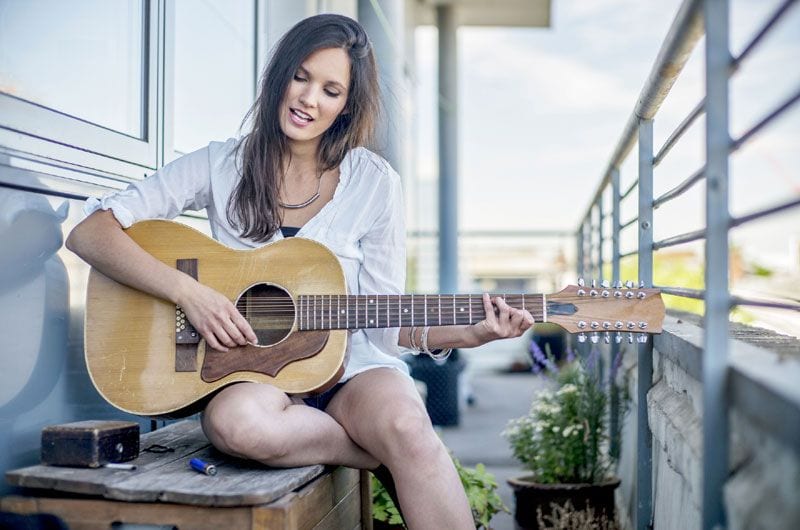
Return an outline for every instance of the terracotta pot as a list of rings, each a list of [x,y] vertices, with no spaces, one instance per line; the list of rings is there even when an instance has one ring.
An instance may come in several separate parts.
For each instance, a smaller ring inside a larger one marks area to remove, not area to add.
[[[620,479],[616,477],[605,482],[597,484],[542,484],[534,482],[532,476],[507,479],[515,495],[515,527],[519,530],[539,530],[537,519],[537,512],[540,508],[544,517],[548,516],[552,513],[551,503],[562,505],[569,500],[575,509],[581,510],[590,505],[597,514],[604,513],[610,518],[615,517],[614,490],[620,485]]]

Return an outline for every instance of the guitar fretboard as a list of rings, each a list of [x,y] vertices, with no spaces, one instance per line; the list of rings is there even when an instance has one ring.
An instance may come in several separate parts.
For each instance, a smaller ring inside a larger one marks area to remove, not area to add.
[[[302,295],[298,297],[298,325],[301,330],[385,328],[394,327],[465,325],[477,323],[485,318],[485,313],[482,295],[426,295]],[[501,295],[509,306],[528,310],[537,322],[545,321],[545,296],[540,294],[528,295]]]

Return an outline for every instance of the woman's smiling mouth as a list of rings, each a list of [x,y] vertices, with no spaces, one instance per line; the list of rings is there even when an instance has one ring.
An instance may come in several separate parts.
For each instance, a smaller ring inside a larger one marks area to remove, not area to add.
[[[310,115],[304,112],[294,108],[290,108],[290,118],[293,123],[299,126],[304,126],[308,124],[314,120]]]

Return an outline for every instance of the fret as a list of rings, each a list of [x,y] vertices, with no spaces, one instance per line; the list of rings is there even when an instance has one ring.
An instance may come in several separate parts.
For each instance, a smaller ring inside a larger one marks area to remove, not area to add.
[[[525,308],[525,297],[523,294],[522,299],[522,309],[524,312]]]
[[[542,293],[542,322],[547,322],[546,300],[546,295]]]
[[[398,321],[399,327],[402,327],[402,295],[398,294]]]
[[[423,295],[423,299],[424,305],[423,303],[424,315],[424,326],[428,326],[427,317],[428,317],[427,310],[427,294]]]
[[[456,295],[453,295],[452,299],[453,305],[453,325],[456,325],[456,314],[457,316],[456,309]]]
[[[337,329],[341,329],[340,314],[340,295],[337,295],[337,311],[336,309],[337,317]]]
[[[438,297],[437,295],[438,307],[438,315],[439,325],[441,325],[441,295],[439,295]]]
[[[412,326],[415,325],[416,322],[414,312],[414,296],[412,293],[411,298],[411,316],[412,320],[411,324]]]
[[[387,327],[390,323],[390,295],[386,294],[386,319]]]
[[[469,318],[470,324],[474,323],[472,315],[472,294],[468,295],[469,311]]]
[[[303,320],[303,298],[305,298],[301,295],[302,296],[298,296],[298,327],[299,331],[304,329]]]

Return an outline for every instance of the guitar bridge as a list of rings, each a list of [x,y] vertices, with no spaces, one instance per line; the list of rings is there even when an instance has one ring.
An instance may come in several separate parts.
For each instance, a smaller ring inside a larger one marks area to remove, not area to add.
[[[176,372],[197,372],[197,351],[201,336],[186,317],[185,313],[180,306],[176,306],[175,317],[175,368]],[[197,259],[178,259],[176,264],[177,269],[197,279]]]

